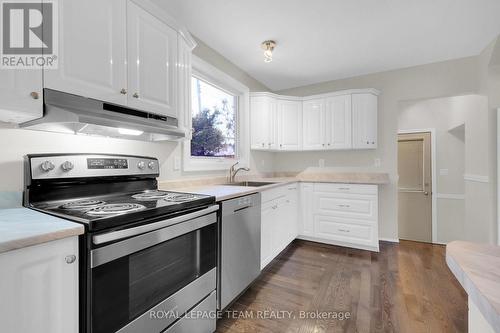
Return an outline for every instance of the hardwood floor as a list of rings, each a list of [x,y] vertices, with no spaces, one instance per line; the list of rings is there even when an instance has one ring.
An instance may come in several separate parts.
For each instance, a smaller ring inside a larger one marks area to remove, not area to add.
[[[320,244],[296,240],[264,270],[259,279],[227,310],[241,312],[226,312],[223,319],[219,320],[217,332],[304,332],[406,332],[414,333],[425,332],[467,332],[467,296],[446,266],[444,246],[405,241],[398,244],[382,242],[379,253]],[[323,315],[333,317],[335,312],[347,312],[351,315],[349,319],[329,318],[300,318],[300,311],[310,311],[311,315],[316,311],[324,311]],[[276,311],[291,311],[291,315],[282,313]]]

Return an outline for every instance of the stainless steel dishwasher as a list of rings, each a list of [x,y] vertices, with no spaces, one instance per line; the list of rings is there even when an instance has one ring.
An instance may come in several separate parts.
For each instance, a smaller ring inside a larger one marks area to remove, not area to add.
[[[260,275],[261,219],[261,199],[260,192],[255,194],[221,202],[222,207],[221,214],[219,279],[218,300],[219,309],[223,310],[251,284]]]

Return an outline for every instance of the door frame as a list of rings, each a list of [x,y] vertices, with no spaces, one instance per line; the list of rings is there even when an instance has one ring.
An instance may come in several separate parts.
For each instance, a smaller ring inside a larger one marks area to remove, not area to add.
[[[432,244],[443,244],[437,242],[437,187],[436,174],[437,176],[436,167],[436,128],[424,128],[420,129],[399,129],[397,134],[406,134],[431,133],[431,184],[432,188],[431,195],[432,195],[431,200],[432,207],[431,208],[431,218],[432,240]],[[398,239],[399,237],[399,231],[398,233]]]

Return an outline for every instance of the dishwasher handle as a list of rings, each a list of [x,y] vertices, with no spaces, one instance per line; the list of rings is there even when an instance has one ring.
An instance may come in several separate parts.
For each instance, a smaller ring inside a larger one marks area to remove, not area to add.
[[[238,213],[251,208],[258,208],[261,204],[261,197],[260,193],[255,193],[257,194],[253,194],[225,201],[221,202],[222,210],[222,216],[226,216]]]

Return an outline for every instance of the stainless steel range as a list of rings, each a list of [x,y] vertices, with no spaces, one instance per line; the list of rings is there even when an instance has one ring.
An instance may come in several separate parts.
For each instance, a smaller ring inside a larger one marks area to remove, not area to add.
[[[217,240],[217,212],[219,208],[214,197],[159,190],[156,178],[159,174],[158,159],[134,156],[91,154],[47,154],[43,155],[28,155],[25,159],[25,184],[24,201],[26,207],[83,224],[87,231],[80,241],[81,311],[81,332],[94,333],[123,332],[164,332],[183,331],[206,333],[215,331]],[[193,310],[206,315],[196,318],[184,314]]]

